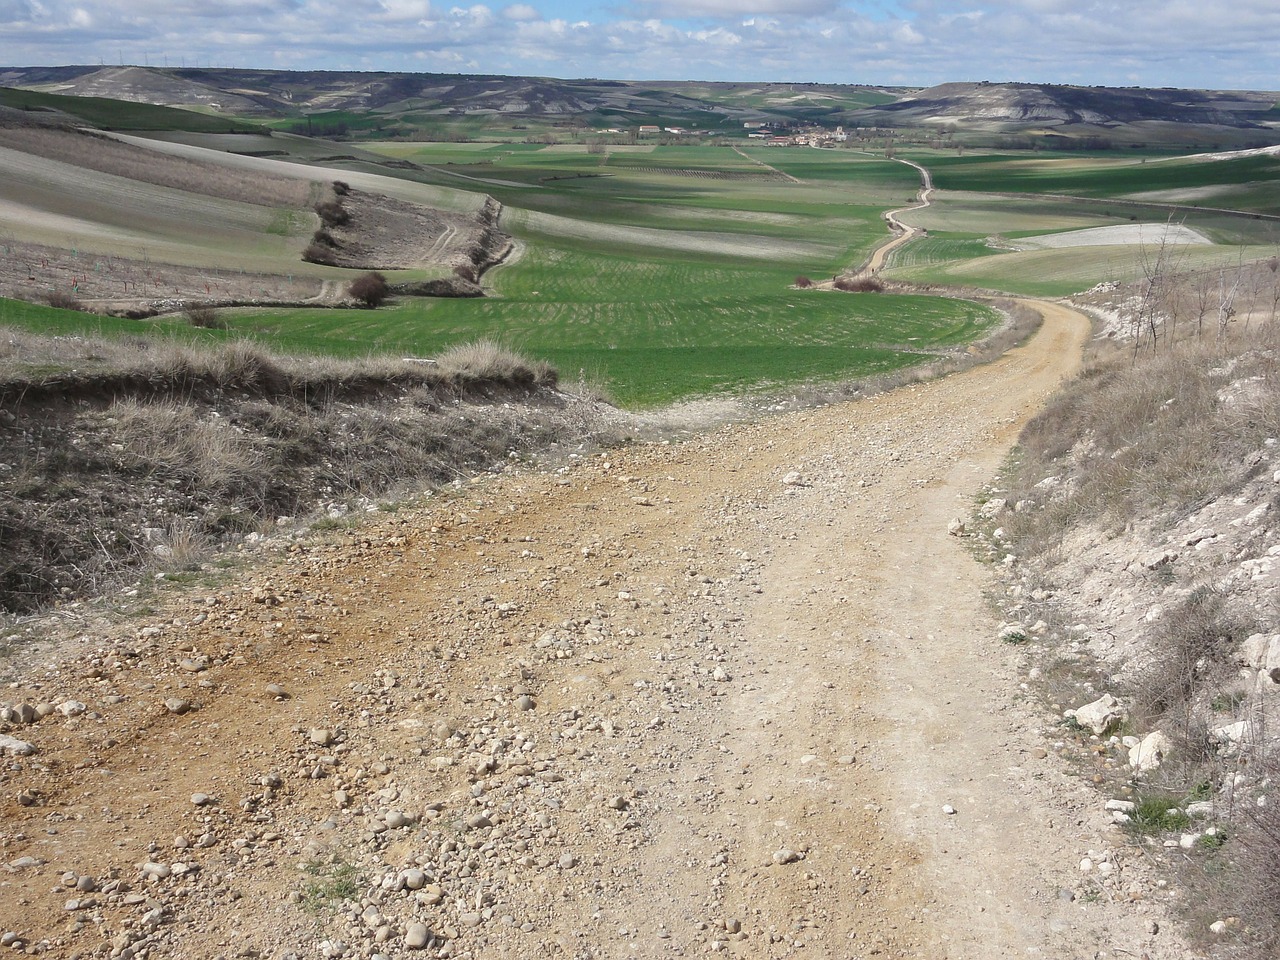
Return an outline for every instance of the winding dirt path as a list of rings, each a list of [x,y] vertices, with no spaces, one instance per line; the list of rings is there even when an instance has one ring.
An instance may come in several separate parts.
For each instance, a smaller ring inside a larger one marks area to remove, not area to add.
[[[1077,367],[1089,322],[1066,307],[1040,304],[1046,322],[1031,342],[989,366],[863,401],[720,430],[695,441],[612,452],[556,473],[517,472],[367,522],[331,540],[280,541],[273,560],[247,579],[177,601],[137,624],[88,624],[92,652],[29,670],[6,698],[86,705],[10,730],[39,749],[0,770],[0,926],[53,955],[247,956],[654,957],[724,952],[741,957],[1081,958],[1098,950],[1181,957],[1167,934],[1148,935],[1148,899],[1130,903],[1082,886],[1079,858],[1116,840],[1094,797],[1068,780],[1054,754],[1035,760],[1042,719],[1015,702],[1018,652],[1000,643],[982,596],[990,575],[947,530],[1046,396]]]

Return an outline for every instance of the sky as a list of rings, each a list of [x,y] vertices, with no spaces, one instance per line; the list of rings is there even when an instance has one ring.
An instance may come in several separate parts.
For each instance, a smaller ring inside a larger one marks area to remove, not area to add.
[[[572,78],[781,81],[923,86],[954,80],[1003,80],[1095,85],[1267,90],[1280,88],[1280,3],[1275,0],[716,0],[502,0],[464,5],[434,0],[0,0],[0,66],[88,64],[481,73]]]

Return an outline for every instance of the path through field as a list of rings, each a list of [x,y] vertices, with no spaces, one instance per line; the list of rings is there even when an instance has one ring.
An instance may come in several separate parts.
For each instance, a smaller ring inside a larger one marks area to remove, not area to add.
[[[1078,861],[1117,842],[1094,797],[1065,775],[1031,709],[1017,704],[1017,650],[1001,644],[982,596],[990,575],[947,530],[1047,394],[1076,367],[1089,323],[1065,307],[1040,304],[1047,320],[1032,342],[988,366],[869,400],[730,427],[689,442],[616,451],[558,473],[515,472],[416,508],[379,516],[345,535],[283,544],[277,560],[249,578],[159,611],[140,624],[92,627],[95,650],[48,672],[33,669],[8,696],[83,703],[21,730],[38,750],[3,771],[0,895],[2,928],[61,957],[101,949],[114,956],[657,957],[723,952],[739,957],[942,958],[1181,956],[1168,934],[1148,935],[1149,908],[1084,890]]]

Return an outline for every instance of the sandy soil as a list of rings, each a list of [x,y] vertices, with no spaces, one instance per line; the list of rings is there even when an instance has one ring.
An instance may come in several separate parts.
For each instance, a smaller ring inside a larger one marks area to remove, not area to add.
[[[7,731],[39,749],[0,770],[0,926],[56,955],[247,956],[657,957],[723,952],[740,957],[941,958],[1187,956],[1159,923],[1159,888],[1125,854],[1095,795],[1069,776],[1042,715],[1018,701],[1019,653],[1000,643],[982,594],[991,576],[947,531],[1043,399],[1078,363],[1088,321],[1062,306],[1041,305],[1047,322],[1029,345],[984,368],[855,403],[729,427],[682,444],[637,446],[549,474],[519,471],[375,520],[330,541],[281,539],[265,567],[221,589],[202,591],[131,624],[81,619],[74,632],[90,650],[70,660],[46,653],[4,695],[14,701],[86,704]],[[1078,862],[1090,853],[1124,883],[1087,884]],[[163,705],[174,697],[193,707],[179,715]]]

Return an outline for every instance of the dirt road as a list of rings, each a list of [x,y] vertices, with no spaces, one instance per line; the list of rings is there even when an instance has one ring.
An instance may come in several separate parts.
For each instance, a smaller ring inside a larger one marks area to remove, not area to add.
[[[1151,890],[1136,872],[1130,888],[1084,885],[1078,862],[1091,851],[1128,882],[1131,873],[1095,798],[1066,777],[1032,710],[1017,704],[1017,650],[1000,644],[982,596],[989,574],[947,530],[1045,396],[1076,366],[1088,322],[1063,307],[1043,305],[1047,322],[1029,345],[986,367],[868,400],[721,430],[696,441],[613,452],[554,474],[516,472],[378,519],[329,541],[282,541],[277,559],[245,582],[195,594],[139,624],[89,627],[91,652],[26,674],[5,698],[58,708],[33,724],[9,729],[39,752],[5,761],[0,860],[0,929],[58,956],[250,956],[657,957],[722,952],[744,957],[1081,958],[1102,950],[1175,957],[1168,935],[1149,936]]]

